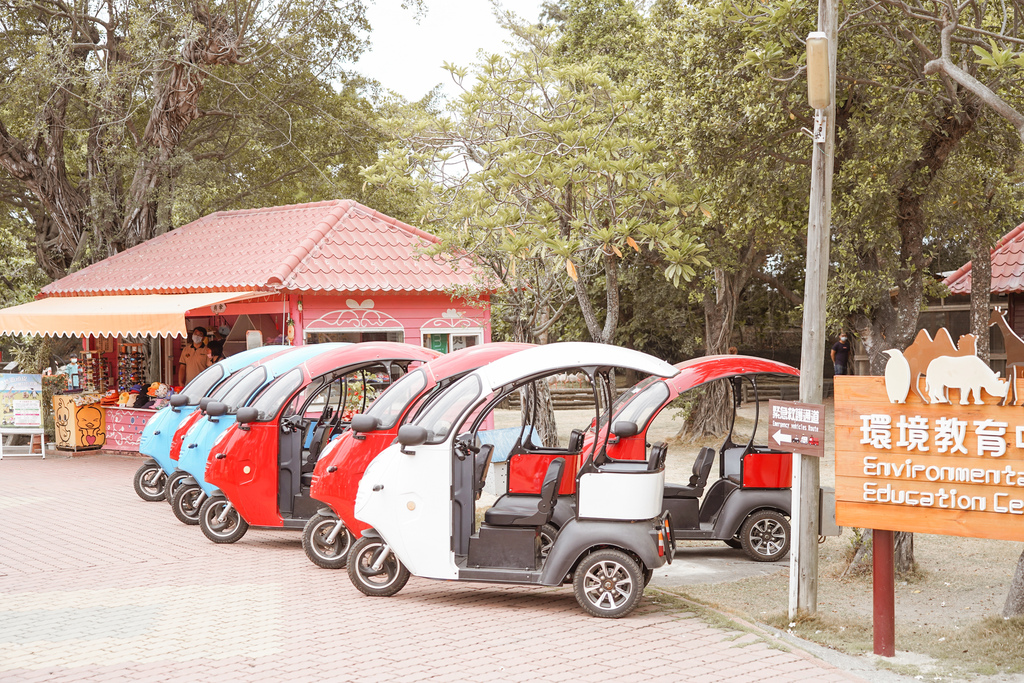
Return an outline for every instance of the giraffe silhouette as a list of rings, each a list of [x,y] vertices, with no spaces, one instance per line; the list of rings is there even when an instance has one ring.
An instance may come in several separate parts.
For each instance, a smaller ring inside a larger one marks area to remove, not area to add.
[[[1013,404],[1017,403],[1016,372],[1018,367],[1024,367],[1024,342],[1008,324],[1005,317],[1005,310],[994,308],[990,316],[989,327],[998,326],[1003,336],[1006,358],[1006,376],[1010,381],[1013,388]],[[1008,392],[1001,405],[1005,405],[1010,396]]]

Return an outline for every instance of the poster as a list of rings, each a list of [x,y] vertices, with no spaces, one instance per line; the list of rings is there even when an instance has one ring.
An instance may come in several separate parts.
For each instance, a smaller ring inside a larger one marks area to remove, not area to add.
[[[42,414],[41,407],[42,393],[41,374],[0,374],[0,430],[38,430],[42,428]]]

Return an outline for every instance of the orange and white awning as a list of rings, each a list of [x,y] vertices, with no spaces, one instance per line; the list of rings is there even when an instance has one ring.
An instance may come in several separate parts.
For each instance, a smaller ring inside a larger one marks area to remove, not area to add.
[[[13,335],[74,336],[127,336],[142,335],[165,336],[187,336],[185,317],[189,312],[223,303],[267,295],[267,292],[214,292],[210,293],[122,295],[100,296],[50,297],[0,310],[0,334]]]

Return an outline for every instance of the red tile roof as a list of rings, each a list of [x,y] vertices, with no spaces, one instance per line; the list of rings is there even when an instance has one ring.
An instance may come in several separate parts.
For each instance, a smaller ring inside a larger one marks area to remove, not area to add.
[[[423,256],[422,250],[439,240],[434,236],[347,199],[304,204],[213,213],[71,274],[43,288],[40,296],[63,296],[136,293],[178,293],[214,291],[283,290],[352,292],[359,291],[440,291],[452,287],[476,284],[479,279],[468,259],[455,264],[450,259]]]
[[[992,263],[991,292],[999,294],[1024,291],[1024,224],[1021,224],[1001,238],[991,252]],[[971,294],[971,262],[970,261],[943,280],[953,294]]]

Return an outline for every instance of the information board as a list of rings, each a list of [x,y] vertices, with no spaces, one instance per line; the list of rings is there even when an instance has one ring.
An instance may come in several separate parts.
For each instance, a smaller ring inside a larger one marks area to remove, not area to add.
[[[785,401],[769,400],[769,426],[768,437],[773,443],[771,447],[815,457],[824,457],[824,405],[812,404]]]
[[[37,432],[42,429],[42,387],[41,374],[0,374],[0,431],[9,432]]]

